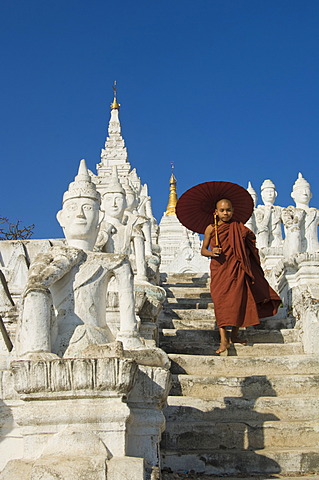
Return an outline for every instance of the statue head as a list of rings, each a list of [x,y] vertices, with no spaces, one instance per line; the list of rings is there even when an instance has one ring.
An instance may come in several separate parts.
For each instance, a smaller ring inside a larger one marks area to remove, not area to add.
[[[138,203],[136,194],[131,185],[128,178],[126,177],[125,176],[123,183],[123,187],[125,191],[126,201],[127,207],[126,205],[126,210],[132,212],[137,209],[137,205]]]
[[[269,179],[265,179],[261,186],[261,197],[265,205],[273,205],[277,196],[277,194],[274,183]]]
[[[92,182],[86,166],[85,160],[81,160],[77,176],[75,177],[74,182],[70,183],[68,190],[63,194],[63,207],[57,214],[57,218],[62,228],[68,244],[75,247],[92,252],[97,236],[99,226],[103,218],[103,214],[99,211],[100,203],[100,194],[96,191],[96,187]]]
[[[124,212],[127,206],[126,199],[125,191],[118,179],[117,171],[117,167],[115,165],[112,172],[111,180],[107,186],[105,191],[103,195],[102,205],[106,216],[116,219],[121,222],[123,217]]]
[[[251,182],[249,180],[247,190],[250,194],[253,200],[254,204],[254,206],[256,206],[258,197],[256,192],[252,186]]]
[[[296,181],[293,186],[293,190],[292,191],[291,196],[294,200],[297,208],[307,208],[309,207],[309,203],[312,196],[311,190],[310,189],[310,185],[307,180],[303,177],[301,173],[299,171],[298,176],[298,177]]]

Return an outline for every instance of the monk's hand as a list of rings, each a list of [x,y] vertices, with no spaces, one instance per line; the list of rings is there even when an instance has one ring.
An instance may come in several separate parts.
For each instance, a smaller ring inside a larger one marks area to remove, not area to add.
[[[217,257],[221,254],[222,250],[220,247],[214,247],[212,250],[212,255],[213,257]]]

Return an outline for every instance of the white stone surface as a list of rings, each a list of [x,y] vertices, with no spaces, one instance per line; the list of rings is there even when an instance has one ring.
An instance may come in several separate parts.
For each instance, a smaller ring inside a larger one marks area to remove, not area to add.
[[[309,207],[309,203],[312,196],[309,183],[303,177],[300,172],[293,188],[291,195],[295,202],[295,207],[290,206],[284,209],[283,216],[285,227],[286,236],[285,243],[286,256],[292,256],[297,253],[302,252],[306,252],[311,253],[319,250],[318,232],[319,218],[319,210],[316,208]]]
[[[267,179],[263,183],[261,187],[261,195],[264,205],[260,205],[254,210],[255,215],[257,232],[257,248],[272,247],[278,247],[282,245],[283,241],[281,227],[281,212],[282,208],[274,205],[277,194],[275,186],[271,180]]]
[[[131,212],[125,215],[127,206],[125,190],[120,183],[117,174],[117,167],[114,166],[111,180],[103,193],[102,207],[105,213],[105,219],[101,228],[99,245],[104,252],[123,254],[129,255],[131,253],[135,260],[136,276],[137,280],[143,280],[147,281],[146,269],[145,246],[145,238],[142,232],[143,225],[146,221],[146,218],[142,217],[136,213]]]
[[[160,271],[163,273],[207,273],[209,270],[209,260],[200,255],[201,242],[198,234],[188,231],[179,221],[176,215],[168,215],[164,214],[160,222],[159,246],[161,247],[161,262]]]
[[[143,458],[131,457],[113,457],[108,464],[107,477],[108,480],[135,480],[137,479],[144,480],[145,467]]]
[[[257,228],[256,221],[255,208],[257,204],[257,201],[258,197],[257,193],[253,187],[250,181],[249,180],[247,190],[250,194],[253,200],[254,204],[254,210],[250,218],[246,223],[245,225],[256,234],[257,234]]]

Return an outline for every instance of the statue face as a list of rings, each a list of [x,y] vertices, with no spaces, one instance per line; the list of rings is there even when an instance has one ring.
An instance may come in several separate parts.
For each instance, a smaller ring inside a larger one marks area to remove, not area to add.
[[[134,193],[130,192],[126,192],[126,199],[127,207],[126,207],[128,211],[134,210],[135,207],[136,209],[137,203],[136,198]]]
[[[58,215],[58,219],[64,231],[66,239],[90,240],[95,241],[97,233],[97,229],[99,222],[99,202],[91,198],[81,197],[73,198],[65,201],[62,209]]]
[[[106,193],[103,198],[103,208],[105,212],[106,215],[114,218],[121,219],[123,215],[124,211],[126,207],[126,201],[124,195],[121,193]]]
[[[302,186],[293,188],[293,191],[291,195],[297,205],[298,204],[308,206],[312,195],[310,189],[311,188],[306,185]]]
[[[273,205],[275,201],[276,197],[277,194],[275,189],[271,187],[265,187],[261,192],[261,196],[264,203],[266,205],[268,204]]]

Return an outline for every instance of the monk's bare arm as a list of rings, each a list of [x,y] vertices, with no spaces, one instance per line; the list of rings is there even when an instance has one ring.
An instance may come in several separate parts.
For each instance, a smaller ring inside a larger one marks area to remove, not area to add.
[[[214,228],[212,225],[208,225],[208,226],[205,231],[204,236],[203,242],[201,250],[201,255],[205,256],[206,257],[218,257],[221,252],[221,250],[219,247],[215,247],[211,250],[208,249],[210,242],[212,234],[213,234]]]

